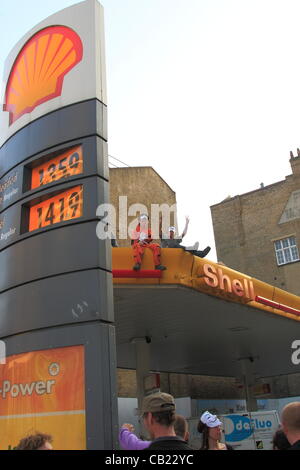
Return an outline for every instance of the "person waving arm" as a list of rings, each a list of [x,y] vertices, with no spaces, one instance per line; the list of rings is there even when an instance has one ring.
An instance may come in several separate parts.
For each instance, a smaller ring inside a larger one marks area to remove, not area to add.
[[[188,216],[185,217],[186,221],[185,226],[183,231],[181,237],[182,238],[186,235],[188,228],[190,220]]]

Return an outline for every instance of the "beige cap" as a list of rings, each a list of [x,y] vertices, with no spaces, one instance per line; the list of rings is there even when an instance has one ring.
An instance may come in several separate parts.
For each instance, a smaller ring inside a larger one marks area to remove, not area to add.
[[[141,414],[148,412],[155,413],[153,412],[170,411],[175,411],[175,403],[174,399],[172,395],[165,393],[159,392],[145,397],[142,404]]]

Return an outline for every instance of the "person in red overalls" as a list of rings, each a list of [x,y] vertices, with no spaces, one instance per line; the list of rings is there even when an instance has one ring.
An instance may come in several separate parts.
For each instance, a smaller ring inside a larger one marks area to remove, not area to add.
[[[153,256],[156,271],[157,270],[166,270],[166,267],[160,264],[161,248],[157,243],[152,243],[152,234],[150,229],[148,226],[149,217],[145,214],[142,214],[139,218],[139,223],[133,233],[131,242],[133,247],[133,254],[135,262],[133,269],[137,271],[141,269],[142,258],[146,247],[152,250]]]

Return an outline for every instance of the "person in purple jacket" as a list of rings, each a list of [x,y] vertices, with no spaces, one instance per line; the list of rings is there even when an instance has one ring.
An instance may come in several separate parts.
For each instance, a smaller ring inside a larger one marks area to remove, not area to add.
[[[121,447],[125,450],[143,450],[147,448],[148,448],[151,443],[151,441],[145,441],[138,438],[134,433],[134,427],[132,424],[124,423],[121,428],[119,434],[119,440]]]
[[[125,450],[144,450],[148,448],[152,441],[145,441],[138,438],[134,433],[134,427],[132,424],[124,423],[121,428],[119,434],[119,440],[121,447]],[[188,425],[187,421],[184,417],[180,415],[176,415],[176,419],[174,425],[176,435],[180,437],[187,442],[189,438]]]

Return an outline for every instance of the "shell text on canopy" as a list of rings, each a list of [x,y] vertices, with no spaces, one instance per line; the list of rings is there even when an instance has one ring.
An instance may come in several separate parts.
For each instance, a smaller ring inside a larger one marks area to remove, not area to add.
[[[40,104],[61,95],[63,81],[66,74],[76,65],[82,60],[83,52],[83,48],[81,40],[77,33],[65,26],[52,26],[44,29],[35,34],[24,46],[17,57],[12,68],[7,84],[5,98],[4,111],[9,111],[9,121],[10,125],[23,115],[32,111]]]

